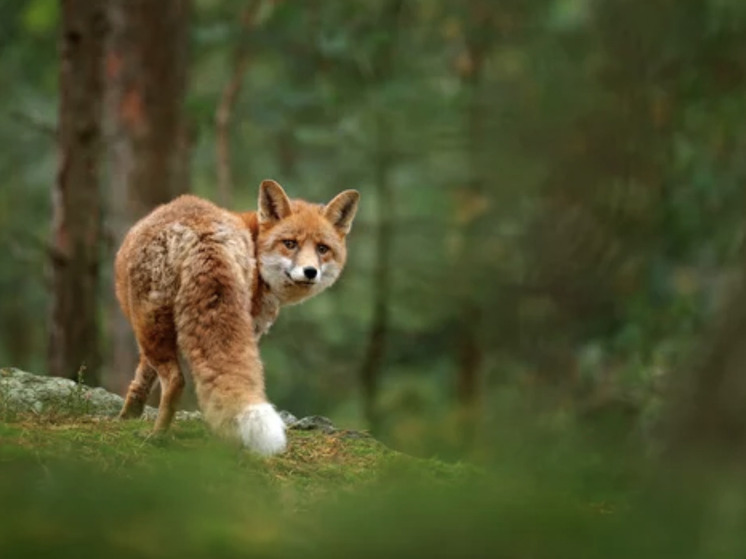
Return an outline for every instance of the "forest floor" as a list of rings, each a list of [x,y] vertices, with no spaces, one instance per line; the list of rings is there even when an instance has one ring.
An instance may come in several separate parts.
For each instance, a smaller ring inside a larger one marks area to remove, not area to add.
[[[475,474],[476,468],[407,456],[391,449],[366,434],[353,431],[289,431],[289,450],[281,456],[260,458],[215,438],[201,420],[176,421],[166,436],[150,437],[151,422],[117,420],[54,414],[29,417],[18,416],[0,425],[0,555],[10,557],[51,553],[58,557],[87,555],[115,557],[121,555],[172,557],[204,553],[211,557],[230,557],[250,551],[273,555],[295,555],[316,539],[321,526],[315,517],[353,495],[359,495],[407,475],[424,486],[434,487],[457,483]]]
[[[156,438],[148,436],[153,422],[115,420],[69,415],[0,418],[0,557],[107,557],[295,557],[508,557],[520,559],[590,558],[729,557],[745,549],[740,525],[713,524],[704,532],[701,523],[703,503],[675,487],[672,493],[636,457],[630,462],[621,454],[550,438],[541,440],[521,435],[522,444],[501,447],[498,458],[478,465],[418,458],[396,451],[361,433],[341,430],[330,433],[289,430],[289,452],[265,460],[215,438],[200,420],[177,421],[168,435]],[[728,502],[706,501],[723,514]]]
[[[209,455],[223,475],[239,475],[248,473],[261,478],[262,482],[289,495],[294,493],[297,506],[301,507],[330,491],[337,493],[360,488],[393,472],[408,468],[415,468],[433,481],[456,479],[474,470],[466,466],[416,458],[392,450],[372,437],[360,432],[340,430],[331,433],[290,430],[288,451],[278,456],[262,459],[217,440],[200,420],[174,422],[168,434],[157,437],[151,436],[152,422],[143,420],[127,421],[95,417],[65,418],[40,416],[0,424],[0,465],[15,460],[32,460],[38,464],[71,460],[83,466],[126,477],[163,461],[198,459],[205,455]]]

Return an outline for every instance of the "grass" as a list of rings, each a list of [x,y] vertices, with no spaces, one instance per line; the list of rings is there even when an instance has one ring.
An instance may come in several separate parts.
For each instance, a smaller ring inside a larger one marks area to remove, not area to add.
[[[343,431],[327,434],[311,431],[290,431],[289,452],[264,460],[214,438],[200,421],[177,422],[166,437],[150,438],[151,423],[142,421],[124,422],[86,417],[64,418],[57,414],[46,417],[30,417],[0,424],[0,541],[0,556],[6,556],[3,550],[35,556],[55,549],[55,557],[80,556],[87,547],[93,556],[100,553],[166,557],[202,552],[215,557],[230,556],[248,548],[265,552],[303,548],[305,540],[286,537],[284,525],[306,526],[309,514],[374,485],[406,468],[415,468],[435,485],[467,475],[465,467],[412,458],[391,450],[370,437]],[[167,531],[173,530],[180,536],[171,542]]]
[[[223,461],[222,467],[237,473],[248,471],[261,472],[265,482],[284,488],[301,490],[310,485],[320,491],[332,483],[337,491],[353,488],[375,480],[380,473],[402,462],[428,463],[393,451],[370,437],[355,432],[339,431],[329,435],[315,431],[290,431],[289,451],[278,457],[261,460],[214,438],[201,421],[177,422],[166,436],[155,438],[150,437],[151,421],[121,421],[88,417],[60,420],[56,415],[54,419],[34,417],[10,423],[0,423],[0,463],[15,459],[32,457],[41,463],[52,460],[73,460],[118,475],[164,461],[196,456],[209,455]],[[436,471],[447,476],[449,468],[445,469]]]
[[[470,557],[485,556],[533,559],[600,557],[605,559],[677,557],[710,558],[745,556],[746,508],[743,485],[722,483],[717,491],[696,495],[670,479],[667,483],[637,457],[597,446],[584,446],[557,432],[549,437],[513,432],[512,442],[498,434],[503,444],[490,446],[493,456],[479,467],[406,456],[362,435],[341,431],[329,435],[318,432],[290,431],[290,450],[281,456],[261,460],[212,436],[200,421],[178,422],[165,438],[148,438],[150,424],[56,415],[0,422],[0,557],[211,557]]]

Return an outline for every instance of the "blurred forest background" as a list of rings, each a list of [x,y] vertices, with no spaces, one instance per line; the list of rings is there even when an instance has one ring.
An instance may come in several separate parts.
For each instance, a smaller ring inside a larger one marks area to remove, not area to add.
[[[114,302],[111,272],[114,251],[128,226],[156,205],[188,190],[236,210],[255,209],[259,181],[271,176],[291,195],[324,202],[346,187],[362,192],[361,210],[351,233],[349,265],[336,288],[299,307],[286,308],[262,345],[271,400],[297,414],[325,413],[343,425],[368,427],[388,441],[426,447],[428,436],[459,441],[463,419],[476,426],[497,418],[508,422],[515,407],[590,418],[611,414],[624,419],[624,430],[644,433],[657,423],[668,389],[681,387],[680,433],[746,435],[741,368],[746,321],[741,283],[746,167],[746,4],[740,0],[463,0],[192,0],[4,0],[0,6],[0,232],[0,364],[75,378],[82,364],[86,381],[123,393],[134,371],[132,338]]]

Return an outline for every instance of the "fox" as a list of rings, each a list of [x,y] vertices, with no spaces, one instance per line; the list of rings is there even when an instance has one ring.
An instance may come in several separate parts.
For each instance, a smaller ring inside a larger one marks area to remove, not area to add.
[[[193,377],[199,408],[212,431],[266,457],[286,451],[285,423],[267,398],[264,373],[258,346],[261,336],[267,333],[283,306],[297,304],[324,291],[336,282],[345,266],[347,255],[346,243],[361,197],[356,190],[344,190],[325,205],[288,197],[279,182],[269,179],[260,182],[257,211],[237,212],[224,209],[203,198],[185,194],[155,209],[132,226],[117,252],[114,264],[116,298],[133,331],[139,349],[139,361],[119,416],[120,420],[141,417],[147,397],[157,377],[161,385],[161,396],[153,432],[160,435],[169,429],[185,384],[179,360],[181,354]]]

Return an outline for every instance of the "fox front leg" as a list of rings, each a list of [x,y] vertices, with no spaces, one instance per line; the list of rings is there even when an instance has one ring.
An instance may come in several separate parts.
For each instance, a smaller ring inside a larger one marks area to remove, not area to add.
[[[280,306],[276,298],[267,293],[259,302],[252,314],[252,318],[254,323],[254,331],[255,339],[258,343],[262,335],[266,334],[277,318],[279,314]]]

